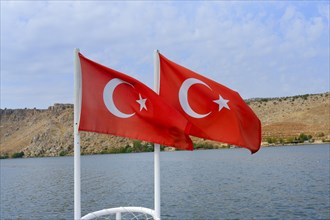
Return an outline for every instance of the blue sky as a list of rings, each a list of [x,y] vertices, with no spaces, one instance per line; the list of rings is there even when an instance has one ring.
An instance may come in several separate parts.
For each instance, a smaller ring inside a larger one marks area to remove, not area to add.
[[[78,47],[85,56],[107,66],[132,76],[153,88],[153,52],[156,48],[169,59],[197,72],[239,92],[243,98],[266,97],[278,97],[305,94],[328,92],[330,83],[329,74],[329,1],[256,1],[252,2],[238,1],[233,2],[223,1],[182,1],[178,2],[166,1],[159,2],[141,1],[116,2],[112,1],[1,1],[1,108],[46,108],[56,103],[73,103],[73,50]]]

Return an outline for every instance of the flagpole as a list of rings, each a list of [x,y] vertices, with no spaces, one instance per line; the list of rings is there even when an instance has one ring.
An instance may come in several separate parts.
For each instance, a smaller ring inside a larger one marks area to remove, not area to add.
[[[74,219],[77,220],[81,218],[81,184],[80,179],[81,181],[81,175],[80,152],[80,135],[78,130],[78,126],[80,114],[81,92],[81,70],[79,58],[78,54],[80,50],[76,48],[74,51]]]
[[[154,144],[154,204],[155,214],[156,220],[160,220],[160,208],[161,210],[160,201],[160,145],[158,144]],[[154,90],[158,95],[159,93],[159,80],[160,72],[159,67],[160,69],[159,61],[159,57],[158,50],[155,50],[154,53]]]

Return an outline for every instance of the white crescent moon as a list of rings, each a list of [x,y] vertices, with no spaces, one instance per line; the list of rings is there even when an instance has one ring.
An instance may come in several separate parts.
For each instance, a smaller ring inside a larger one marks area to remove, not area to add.
[[[106,106],[109,111],[114,115],[120,118],[127,118],[132,117],[135,113],[130,114],[126,114],[120,111],[115,105],[113,99],[113,93],[116,87],[121,84],[127,84],[133,87],[134,86],[130,84],[117,78],[113,78],[115,79],[110,80],[106,85],[103,92],[103,99]]]
[[[181,106],[186,113],[190,116],[194,118],[202,118],[207,116],[212,112],[210,112],[206,114],[199,114],[194,111],[190,106],[188,100],[188,91],[191,86],[195,84],[201,84],[211,89],[207,84],[200,80],[193,78],[189,78],[183,82],[180,88],[179,93],[179,101]]]

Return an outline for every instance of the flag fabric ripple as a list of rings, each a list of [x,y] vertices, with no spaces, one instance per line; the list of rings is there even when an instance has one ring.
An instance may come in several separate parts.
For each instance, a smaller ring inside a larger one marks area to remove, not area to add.
[[[183,114],[192,124],[190,131],[191,135],[247,148],[253,153],[257,152],[260,148],[261,138],[261,123],[257,116],[245,102],[238,93],[214,81],[192,71],[171,61],[159,53],[160,67],[160,95],[167,103],[171,105]]]
[[[189,121],[174,108],[165,103],[153,90],[137,80],[124,74],[99,64],[85,57],[79,53],[79,57],[81,68],[82,93],[81,102],[81,107],[79,127],[79,131],[86,131],[109,134],[145,141],[178,148],[192,150],[192,142],[187,133],[190,127]]]

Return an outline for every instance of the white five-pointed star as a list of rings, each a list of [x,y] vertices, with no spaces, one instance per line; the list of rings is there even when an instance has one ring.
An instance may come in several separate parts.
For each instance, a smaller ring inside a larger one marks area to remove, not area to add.
[[[222,108],[226,108],[230,110],[230,109],[227,103],[230,101],[225,99],[220,95],[219,94],[219,99],[217,100],[212,101],[216,103],[219,105],[219,110],[220,112]]]
[[[140,106],[140,111],[144,110],[143,109],[147,110],[146,103],[146,99],[147,101],[146,97],[144,100],[141,95],[140,93],[139,96],[139,100],[136,100],[136,102],[138,102]]]

